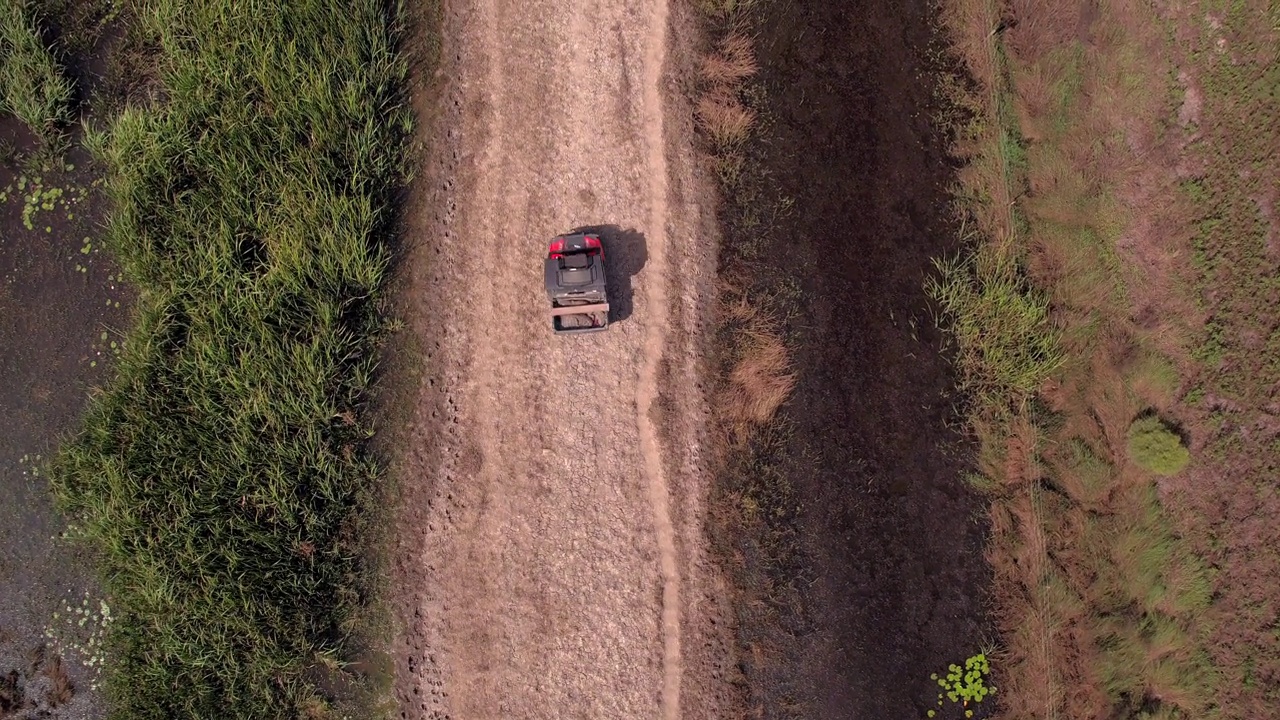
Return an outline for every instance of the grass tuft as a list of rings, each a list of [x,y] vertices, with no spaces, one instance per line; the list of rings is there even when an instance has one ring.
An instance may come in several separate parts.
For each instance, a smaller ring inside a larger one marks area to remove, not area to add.
[[[718,44],[718,51],[703,58],[701,69],[702,78],[709,83],[733,85],[742,82],[755,75],[759,68],[755,57],[753,44],[751,38],[739,32],[731,32]]]
[[[119,618],[112,626],[107,688],[119,718],[291,718],[314,713],[320,692],[303,677],[308,667],[336,661],[366,597],[360,560],[363,513],[380,473],[363,448],[372,430],[363,417],[380,327],[377,302],[388,260],[392,191],[401,178],[402,137],[412,121],[401,101],[406,68],[394,51],[397,20],[377,1],[256,4],[251,12],[236,1],[140,0],[134,9],[148,34],[160,39],[159,73],[166,103],[125,109],[105,132],[91,134],[87,141],[108,168],[107,188],[114,206],[107,242],[140,293],[135,327],[125,340],[116,378],[94,399],[81,433],[59,454],[53,484],[61,506],[101,549],[102,573]]]
[[[739,356],[732,366],[720,407],[721,416],[733,430],[734,436],[743,439],[754,429],[766,425],[790,395],[797,378],[791,370],[790,355],[779,333],[757,315],[751,325],[741,331],[737,349]]]
[[[53,657],[45,662],[42,671],[48,682],[48,687],[45,698],[49,705],[54,708],[67,703],[71,700],[74,694],[75,687],[66,670],[60,657]]]
[[[707,15],[718,18],[730,18],[747,16],[755,7],[760,0],[697,0],[697,6]]]
[[[732,94],[725,92],[711,92],[698,99],[696,106],[696,113],[701,126],[719,149],[730,150],[742,144],[749,136],[755,121],[754,112],[747,108]]]
[[[73,86],[60,64],[42,41],[35,4],[29,0],[0,0],[0,113],[12,114],[27,126],[46,146],[60,144],[65,129],[72,119]]]
[[[940,274],[927,280],[927,292],[941,307],[943,321],[957,345],[956,363],[960,372],[960,390],[973,401],[978,412],[1001,413],[1020,404],[1036,392],[1047,377],[1063,363],[1063,357],[1056,331],[1050,318],[1048,299],[1028,283],[1014,258],[998,245],[988,244],[960,259],[934,262]]]

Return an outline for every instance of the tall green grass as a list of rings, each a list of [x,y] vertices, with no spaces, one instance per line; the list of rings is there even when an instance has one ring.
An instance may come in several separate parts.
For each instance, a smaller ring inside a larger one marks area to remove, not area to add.
[[[63,450],[55,465],[54,490],[68,514],[102,550],[103,574],[117,614],[107,686],[118,718],[285,718],[324,715],[325,704],[303,675],[314,664],[335,664],[364,600],[360,554],[364,511],[380,472],[362,448],[371,430],[364,420],[364,396],[374,371],[378,297],[388,262],[392,193],[401,178],[403,138],[412,123],[402,97],[406,69],[395,49],[398,19],[376,0],[255,1],[140,0],[133,9],[146,31],[159,40],[164,103],[127,109],[89,143],[109,168],[107,187],[113,204],[108,243],[140,294],[135,328],[128,335],[115,379],[94,401],[81,434]]]
[[[29,0],[0,0],[0,114],[13,114],[46,144],[56,142],[71,118],[72,83],[65,75],[61,66],[41,39],[34,3]]]
[[[1046,378],[1063,363],[1063,353],[1059,342],[1060,334],[1051,320],[1047,296],[1029,283],[1016,258],[1001,244],[982,244],[960,258],[934,262],[939,272],[926,281],[926,291],[940,306],[943,322],[957,346],[954,360],[959,371],[958,390],[971,401],[974,415],[1001,415],[1033,395]]]

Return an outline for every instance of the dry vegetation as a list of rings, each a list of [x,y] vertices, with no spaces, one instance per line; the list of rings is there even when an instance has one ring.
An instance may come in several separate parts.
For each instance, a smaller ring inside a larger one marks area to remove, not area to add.
[[[76,689],[60,656],[51,652],[44,646],[38,646],[27,655],[23,668],[11,670],[0,677],[0,718],[50,717],[52,711],[66,704],[72,699]]]
[[[727,348],[723,362],[725,378],[716,409],[726,436],[737,450],[743,450],[755,433],[766,427],[791,392],[795,382],[777,311],[768,301],[759,285],[746,280],[754,276],[749,266],[750,248],[724,247],[721,254],[720,316],[722,345]],[[748,15],[755,3],[730,0],[709,0],[700,5],[711,21],[718,39],[701,60],[699,71],[700,91],[696,103],[697,118],[719,172],[723,192],[731,198],[740,189],[741,145],[748,139],[757,117],[745,99],[750,81],[758,70],[752,39],[747,35]]]
[[[1182,15],[1131,0],[1063,4],[1034,0],[946,0],[941,4],[951,39],[974,84],[954,83],[952,97],[968,110],[957,130],[957,152],[967,160],[959,204],[978,231],[973,260],[946,266],[934,288],[955,336],[982,455],[976,484],[990,494],[993,533],[988,551],[996,576],[993,595],[1004,638],[998,670],[1002,707],[1009,717],[1261,717],[1260,687],[1275,688],[1280,671],[1275,610],[1265,591],[1276,575],[1275,511],[1254,520],[1222,511],[1233,504],[1226,479],[1250,478],[1249,496],[1272,503],[1279,430],[1269,396],[1277,384],[1275,327],[1263,318],[1275,301],[1276,233],[1274,154],[1276,105],[1276,4],[1218,2]],[[1179,56],[1170,38],[1194,37],[1196,51]],[[1221,84],[1218,97],[1187,78],[1202,74]],[[1203,452],[1182,472],[1186,442]],[[1191,207],[1199,208],[1192,273]],[[1199,276],[1199,310],[1186,280]],[[1231,558],[1226,545],[1251,559]]]
[[[768,215],[786,211],[746,165],[746,148],[758,124],[759,88],[755,77],[758,68],[751,29],[758,0],[698,0],[713,41],[700,62],[695,115],[718,176],[725,205],[721,214],[727,240],[720,246],[717,337],[719,382],[713,409],[717,431],[718,479],[714,494],[713,543],[733,578],[739,648],[755,667],[774,657],[772,636],[784,607],[794,605],[793,579],[797,556],[794,489],[778,467],[778,456],[791,429],[776,414],[791,395],[796,379],[784,327],[791,308],[786,283],[764,271],[758,262],[770,221]]]
[[[1195,456],[1190,470],[1164,484],[1176,519],[1194,549],[1215,569],[1208,648],[1221,677],[1216,697],[1224,718],[1273,717],[1280,702],[1280,620],[1276,581],[1280,574],[1280,494],[1276,491],[1280,463],[1280,408],[1275,401],[1280,382],[1280,285],[1280,163],[1280,3],[1264,0],[1239,0],[1185,8],[1172,17],[1178,70],[1177,123],[1187,138],[1182,157],[1158,189],[1170,198],[1183,262],[1191,261],[1188,286],[1205,322],[1195,327],[1185,348],[1186,388],[1180,410],[1184,426],[1193,437]]]
[[[704,92],[697,102],[696,111],[700,126],[721,153],[731,153],[748,138],[755,120],[755,114],[744,105],[739,95],[743,83],[752,77],[758,69],[751,40],[738,30],[731,30],[720,42],[718,47],[703,59],[700,75],[705,84]]]
[[[723,309],[722,320],[728,326],[738,328],[737,356],[730,368],[720,403],[720,416],[726,424],[730,435],[736,443],[746,442],[754,430],[764,427],[790,395],[795,383],[795,375],[791,372],[789,354],[775,320],[740,293],[725,292],[728,302]]]
[[[751,242],[727,243],[720,248],[718,345],[721,380],[714,408],[720,440],[718,444],[722,478],[719,524],[727,537],[751,538],[768,568],[777,568],[790,553],[789,522],[774,510],[791,506],[791,488],[768,459],[787,432],[774,417],[791,393],[796,381],[783,329],[784,306],[769,278],[751,262],[760,248]],[[696,115],[721,182],[721,190],[731,207],[746,205],[743,148],[757,120],[750,99],[758,66],[749,32],[755,1],[707,0],[701,6],[715,41],[701,60]],[[763,234],[760,226],[725,235],[740,238]],[[769,581],[738,582],[739,587],[759,587],[767,597]],[[734,225],[757,223],[756,217],[739,217],[733,208]],[[737,562],[736,573],[753,571]]]
[[[749,138],[757,120],[755,111],[745,99],[758,68],[753,41],[749,34],[749,18],[757,0],[700,0],[699,6],[708,20],[711,35],[718,39],[702,58],[699,69],[699,87],[695,105],[695,113],[699,129],[707,140],[725,193],[731,196],[739,189],[744,160],[742,147]]]

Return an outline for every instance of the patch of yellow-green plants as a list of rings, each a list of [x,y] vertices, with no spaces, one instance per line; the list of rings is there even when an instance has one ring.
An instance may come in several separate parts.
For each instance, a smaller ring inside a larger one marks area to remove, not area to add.
[[[8,202],[11,197],[21,196],[23,201],[22,222],[25,229],[32,231],[40,229],[41,212],[46,214],[58,211],[68,222],[76,218],[74,209],[86,196],[86,189],[75,185],[64,187],[49,182],[41,175],[27,175],[23,174],[0,191],[0,203]],[[67,164],[62,167],[68,172],[74,170],[74,165]],[[51,226],[44,225],[45,232],[52,232]]]
[[[1019,405],[1032,395],[1046,378],[1062,364],[1064,358],[1057,331],[1051,319],[1048,296],[1030,285],[1026,277],[1020,255],[1005,244],[976,245],[969,254],[953,260],[934,262],[939,272],[926,280],[926,290],[939,305],[943,323],[958,347],[954,360],[960,372],[958,380],[959,391],[970,400],[974,408],[997,414]]]
[[[985,653],[980,653],[966,659],[963,666],[952,663],[944,676],[934,673],[929,676],[942,690],[937,697],[937,706],[944,707],[944,699],[953,704],[959,704],[966,718],[972,718],[975,712],[968,707],[970,703],[980,703],[990,695],[996,693],[996,688],[986,684],[986,678],[991,670]],[[937,716],[937,710],[929,709],[926,717],[933,718]]]
[[[23,475],[29,475],[30,477],[37,478],[41,476],[42,471],[41,454],[29,455],[25,454],[19,459],[19,463],[24,466],[29,466],[29,469],[24,469],[22,472]]]
[[[105,598],[91,602],[90,594],[86,591],[78,604],[71,600],[66,601],[62,610],[53,613],[51,622],[43,634],[57,655],[76,658],[88,671],[90,689],[97,691],[103,670],[108,661],[106,640],[113,618],[110,607]]]
[[[1134,462],[1145,469],[1159,475],[1174,475],[1186,467],[1190,460],[1190,453],[1178,435],[1159,416],[1147,416],[1138,419],[1130,427],[1127,436],[1129,455]]]

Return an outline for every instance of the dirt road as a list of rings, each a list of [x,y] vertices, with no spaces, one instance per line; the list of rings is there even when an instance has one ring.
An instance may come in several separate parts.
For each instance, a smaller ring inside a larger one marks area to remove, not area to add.
[[[684,288],[690,273],[710,273],[707,260],[685,264],[672,280],[677,260],[690,257],[702,208],[672,192],[670,178],[691,194],[689,150],[667,126],[668,12],[667,1],[462,0],[446,4],[444,61],[436,87],[420,94],[420,114],[434,117],[433,162],[417,192],[422,215],[410,220],[423,245],[410,254],[406,309],[426,358],[414,422],[400,466],[405,512],[396,562],[404,632],[397,681],[401,705],[409,717],[471,719],[546,717],[682,718],[682,685],[686,686],[685,627],[699,637],[697,667],[717,652],[702,544],[697,419],[702,416],[690,337],[697,337],[701,299]],[[605,334],[555,338],[548,328],[540,264],[551,236],[588,225],[604,235],[616,324]],[[659,391],[678,378],[691,386],[672,400]],[[697,692],[698,717],[715,716],[706,692]],[[668,440],[672,427],[684,428],[678,448]],[[704,689],[709,672],[699,669],[693,684]]]

